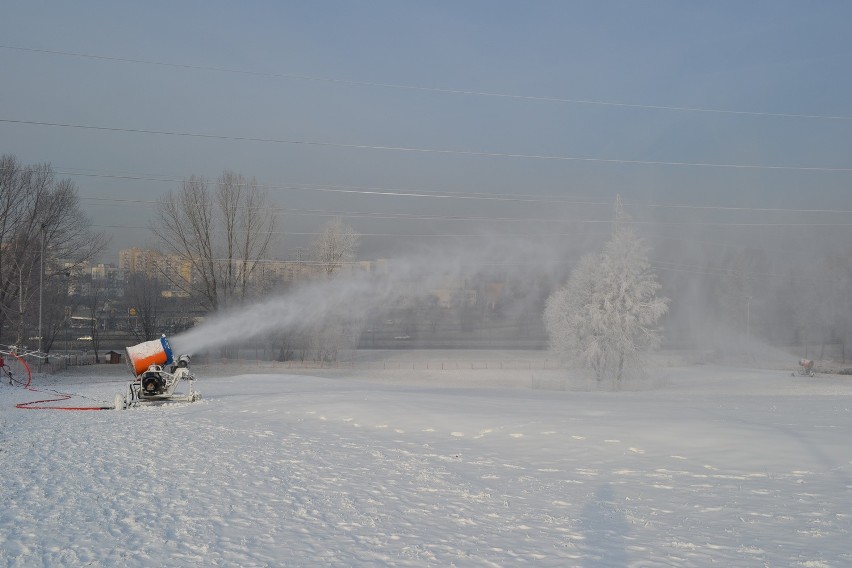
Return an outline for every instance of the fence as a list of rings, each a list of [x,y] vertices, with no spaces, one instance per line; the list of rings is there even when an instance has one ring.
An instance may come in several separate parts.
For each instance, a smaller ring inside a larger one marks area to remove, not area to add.
[[[202,365],[218,365],[246,369],[260,369],[274,371],[328,370],[353,370],[368,371],[391,370],[432,371],[456,371],[467,370],[482,371],[505,370],[556,370],[564,368],[559,360],[552,358],[521,357],[517,358],[485,357],[445,357],[444,353],[427,359],[422,357],[408,359],[394,356],[388,358],[354,359],[338,361],[300,360],[277,361],[265,359],[258,354],[255,358],[229,358],[206,356],[195,358],[192,363]],[[94,354],[56,353],[47,354],[35,351],[17,352],[30,366],[33,372],[55,373],[69,368],[96,364]],[[0,353],[9,353],[15,351],[15,346],[0,345]]]
[[[22,359],[29,365],[32,372],[45,373],[51,374],[72,367],[91,365],[95,363],[95,359],[94,354],[47,354],[39,351],[23,350],[18,350],[17,346],[0,344],[0,354],[7,355],[14,353]]]
[[[445,371],[462,370],[556,370],[565,368],[557,359],[514,359],[446,360],[398,360],[356,361],[326,361],[306,360],[272,361],[259,359],[231,358],[209,358],[198,363],[214,364],[247,368],[278,370],[419,370],[441,370]]]

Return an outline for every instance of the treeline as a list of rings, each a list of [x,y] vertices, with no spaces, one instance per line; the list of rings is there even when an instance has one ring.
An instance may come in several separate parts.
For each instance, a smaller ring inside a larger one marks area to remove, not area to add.
[[[852,316],[852,252],[832,241],[799,243],[804,250],[797,250],[794,244],[785,250],[752,240],[750,244],[722,247],[713,243],[683,241],[658,243],[652,255],[668,262],[655,264],[665,294],[672,298],[671,313],[665,320],[666,334],[665,344],[671,347],[685,347],[715,350],[721,355],[754,352],[762,343],[785,348],[807,358],[845,360],[850,357],[847,347]]]
[[[226,170],[216,180],[194,175],[160,198],[151,227],[164,258],[178,258],[177,266],[161,266],[132,274],[98,275],[84,269],[101,254],[107,242],[105,235],[92,230],[90,220],[83,212],[74,182],[58,178],[50,164],[26,165],[10,154],[0,157],[0,344],[49,353],[56,342],[94,350],[97,361],[102,340],[112,332],[130,339],[149,340],[165,331],[176,332],[193,324],[199,317],[212,312],[234,308],[267,294],[279,284],[263,274],[264,263],[276,256],[277,209],[257,180]],[[315,237],[307,261],[316,273],[330,276],[356,255],[360,237],[338,219],[333,219]]]
[[[45,345],[49,343],[48,335],[55,334],[55,329],[39,329],[48,320],[63,319],[52,313],[44,314],[44,298],[64,297],[63,287],[67,289],[67,276],[74,266],[91,260],[101,252],[106,242],[104,235],[91,230],[91,223],[80,207],[79,199],[74,183],[67,179],[58,179],[50,164],[24,165],[13,155],[3,155],[0,159],[0,336],[5,341],[19,345]],[[64,309],[62,303],[51,300],[49,310]],[[56,259],[65,259],[61,265]]]

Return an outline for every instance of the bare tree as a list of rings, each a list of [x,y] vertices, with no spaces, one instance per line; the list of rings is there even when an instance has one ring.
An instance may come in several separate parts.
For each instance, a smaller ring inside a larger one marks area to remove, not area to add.
[[[54,344],[62,332],[67,330],[70,323],[70,318],[73,313],[76,298],[72,298],[68,293],[68,286],[70,279],[70,271],[66,271],[58,278],[49,280],[45,286],[43,317],[44,321],[42,349],[46,354],[50,354]]]
[[[27,342],[29,334],[28,331],[28,324],[30,329],[36,328],[32,323],[33,318],[31,306],[33,298],[37,295],[38,285],[37,279],[32,276],[33,264],[21,262],[13,258],[13,264],[14,272],[11,277],[17,279],[17,288],[16,297],[17,313],[15,319],[16,327],[15,325],[14,344],[20,347],[28,347]]]
[[[90,222],[80,208],[74,184],[69,180],[56,180],[52,168],[47,164],[24,166],[13,155],[0,156],[0,249],[0,334],[15,314],[22,319],[36,296],[35,290],[62,276],[64,271],[56,260],[61,258],[79,264],[91,259],[103,249],[106,239],[102,233],[92,233],[89,228]],[[24,339],[25,321],[19,320],[17,336],[19,341]]]
[[[159,325],[159,320],[162,313],[164,301],[161,294],[162,288],[158,279],[150,277],[143,273],[134,273],[129,276],[125,296],[130,306],[134,311],[137,324],[131,331],[138,339],[147,341],[157,338],[161,332]]]
[[[820,263],[818,272],[812,280],[813,290],[820,295],[816,313],[820,323],[820,347],[819,358],[823,360],[826,356],[825,348],[828,343],[834,343],[839,345],[841,349],[840,355],[844,363],[846,357],[845,346],[848,320],[851,314],[847,299],[852,279],[850,272],[850,256],[846,254],[828,256]]]
[[[84,298],[83,305],[90,315],[88,330],[91,343],[95,358],[95,363],[100,363],[99,352],[100,344],[105,328],[105,322],[103,316],[106,308],[107,296],[106,292],[101,282],[92,280],[88,295]]]
[[[316,237],[312,244],[312,255],[315,262],[326,275],[331,275],[345,263],[354,258],[360,242],[360,236],[350,227],[343,224],[341,218],[335,218],[327,224],[321,234]]]
[[[275,217],[268,201],[268,194],[259,187],[255,179],[248,180],[241,175],[226,170],[215,183],[215,191],[211,191],[208,180],[199,176],[190,177],[176,194],[169,192],[159,203],[160,220],[151,227],[159,237],[165,250],[192,264],[192,278],[190,282],[170,276],[172,285],[191,294],[206,309],[212,311],[243,301],[250,292],[253,276],[260,261],[266,257],[274,233]]]

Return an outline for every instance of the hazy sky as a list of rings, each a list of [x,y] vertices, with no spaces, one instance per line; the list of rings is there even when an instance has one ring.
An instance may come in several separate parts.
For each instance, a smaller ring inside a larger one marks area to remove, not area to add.
[[[610,218],[617,193],[636,220],[719,222],[708,238],[728,239],[735,224],[790,224],[782,228],[752,227],[753,235],[771,240],[773,231],[845,244],[852,233],[852,200],[852,3],[845,1],[613,1],[527,0],[228,2],[50,2],[6,0],[0,22],[0,153],[14,154],[25,163],[49,162],[64,176],[71,176],[95,224],[114,236],[106,261],[120,248],[151,240],[145,228],[154,210],[150,204],[119,200],[153,201],[194,173],[215,179],[225,168],[258,178],[281,208],[279,257],[287,257],[336,213],[363,234],[364,257],[386,256],[413,244],[441,243],[485,231],[516,233],[597,230]],[[661,204],[753,208],[740,211],[648,207]],[[501,195],[528,196],[528,201],[480,198]],[[319,190],[345,185],[352,193]],[[72,125],[67,127],[27,124],[16,121]],[[780,207],[792,213],[754,210]]]

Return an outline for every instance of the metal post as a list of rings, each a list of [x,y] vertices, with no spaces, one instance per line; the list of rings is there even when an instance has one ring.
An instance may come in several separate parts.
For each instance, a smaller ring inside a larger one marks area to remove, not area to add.
[[[45,244],[45,233],[46,225],[42,222],[41,227],[42,238],[41,241],[40,268],[39,291],[39,314],[38,337],[38,351],[41,352],[43,343],[43,329],[42,325],[43,319],[43,288],[44,266]]]
[[[750,297],[746,297],[747,305],[747,325],[746,344],[747,348],[750,343],[750,302],[751,298]]]
[[[69,296],[70,271],[65,271],[63,280],[64,284],[63,298],[66,304],[64,307],[65,323],[65,345],[66,367],[67,365],[69,350],[69,328],[71,321],[71,309],[67,304]]]

